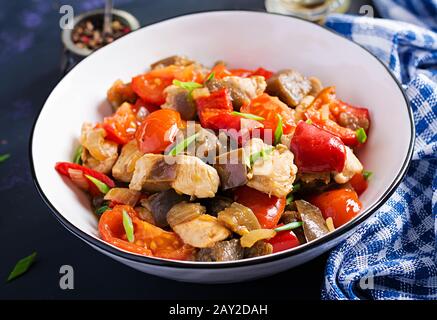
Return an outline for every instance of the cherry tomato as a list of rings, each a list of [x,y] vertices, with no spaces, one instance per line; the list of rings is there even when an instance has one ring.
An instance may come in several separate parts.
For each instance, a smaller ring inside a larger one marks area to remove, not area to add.
[[[292,110],[288,106],[282,102],[276,97],[269,96],[269,95],[265,93],[253,99],[249,104],[241,106],[240,111],[244,113],[248,113],[256,115],[264,118],[269,124],[274,125],[273,131],[277,128],[278,121],[278,115],[282,116],[283,129],[283,133],[288,134],[295,126],[294,119]]]
[[[367,133],[370,126],[370,118],[368,110],[365,108],[361,108],[353,107],[341,101],[336,99],[336,94],[335,87],[328,87],[321,91],[308,109],[306,113],[307,118],[311,120],[314,125],[338,137],[347,145],[353,147],[357,146],[359,142],[357,138],[356,129],[363,127]],[[322,117],[319,111],[324,105],[328,105],[330,113],[327,119]]]
[[[337,228],[346,223],[356,216],[360,212],[362,205],[358,198],[357,192],[349,189],[338,189],[336,190],[328,191],[310,198],[309,201],[320,209],[322,213],[324,218],[332,217],[334,225]]]
[[[176,79],[184,82],[188,81],[201,82],[203,81],[203,75],[192,65],[186,67],[182,66],[170,65],[171,66],[153,70],[147,73],[137,76],[132,79],[132,89],[138,96],[146,102],[155,105],[162,105],[165,101],[165,96],[164,91],[167,86],[171,85],[174,79]]]
[[[358,195],[360,195],[367,189],[368,185],[368,181],[367,181],[362,173],[356,173],[349,182]]]
[[[327,132],[305,122],[301,120],[298,124],[294,133],[290,144],[290,148],[295,157],[295,162],[300,172],[321,172],[334,171],[341,172],[344,167],[346,159],[346,148],[342,141],[337,137]]]
[[[113,180],[104,174],[83,166],[78,164],[66,162],[59,162],[55,164],[55,169],[61,174],[69,178],[77,185],[81,188],[88,191],[94,196],[102,194],[101,193],[95,184],[84,176],[88,175],[104,183],[110,188],[116,187]],[[77,173],[81,172],[83,174],[77,174],[72,177],[70,170],[75,170]]]
[[[138,218],[137,214],[131,206],[123,205],[117,205],[110,210],[104,212],[101,217],[98,226],[100,234],[103,240],[117,247],[127,251],[143,255],[180,260],[186,260],[192,255],[193,249],[191,246],[184,244],[177,234],[164,230]],[[131,217],[134,230],[134,242],[130,243],[127,239],[125,230],[123,224],[123,210]]]
[[[180,128],[183,128],[183,122],[178,112],[170,109],[162,109],[153,112],[146,117],[137,131],[136,137],[140,151],[144,153],[162,153],[169,145],[173,143]]]
[[[137,113],[139,111],[141,107],[143,107],[150,113],[158,110],[161,108],[157,105],[154,105],[146,102],[140,98],[138,98],[135,103],[132,107],[133,112]]]
[[[136,114],[133,112],[132,107],[129,103],[123,103],[111,117],[105,117],[103,123],[103,127],[107,134],[106,138],[115,142],[119,144],[126,144],[135,137],[135,133],[137,129],[137,123]]]
[[[335,118],[336,122],[345,127],[355,130],[362,128],[368,133],[370,126],[370,116],[368,108],[356,107],[352,106],[342,101],[338,100],[337,103],[330,103],[330,109],[331,113]]]
[[[273,196],[269,196],[268,194],[264,193],[246,186],[236,188],[234,193],[235,201],[251,209],[257,218],[262,228],[270,229],[276,227],[277,224],[284,210],[286,203],[286,199]]]
[[[165,101],[165,96],[164,91],[167,86],[171,85],[174,77],[164,78],[155,77],[149,74],[144,74],[134,77],[132,80],[132,88],[138,96],[146,102],[157,105],[162,105]]]
[[[268,240],[268,244],[269,242],[273,247],[273,253],[279,252],[282,251],[296,247],[300,245],[300,243],[297,237],[294,233],[294,232],[289,230],[287,231],[282,231],[277,233],[272,239]]]

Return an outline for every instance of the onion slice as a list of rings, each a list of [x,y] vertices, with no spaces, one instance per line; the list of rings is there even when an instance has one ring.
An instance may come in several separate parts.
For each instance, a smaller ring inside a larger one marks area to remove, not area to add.
[[[253,246],[257,241],[262,240],[266,240],[272,238],[276,235],[275,231],[271,229],[257,229],[252,231],[251,231],[242,236],[240,239],[241,246],[245,248],[249,248]]]

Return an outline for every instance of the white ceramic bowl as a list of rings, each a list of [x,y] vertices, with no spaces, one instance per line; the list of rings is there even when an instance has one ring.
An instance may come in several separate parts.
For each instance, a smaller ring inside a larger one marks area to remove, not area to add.
[[[414,139],[414,128],[411,111],[401,87],[382,63],[360,46],[318,25],[294,18],[278,15],[254,12],[234,11],[222,11],[193,14],[172,19],[140,29],[97,51],[82,61],[60,81],[47,100],[35,124],[31,145],[31,159],[34,178],[38,189],[55,216],[68,230],[99,251],[123,263],[141,271],[160,276],[184,281],[210,283],[243,281],[273,274],[288,269],[305,262],[327,251],[353,232],[355,228],[372,214],[392,193],[403,177],[410,161]],[[91,211],[89,202],[84,194],[65,180],[53,169],[56,161],[68,161],[72,158],[82,123],[86,121],[100,121],[104,115],[110,115],[110,108],[105,99],[107,89],[118,77],[128,82],[131,77],[145,71],[150,63],[173,54],[184,54],[209,66],[218,59],[228,61],[232,67],[253,69],[260,66],[273,70],[285,68],[294,68],[306,75],[319,77],[325,85],[336,85],[339,97],[348,102],[368,107],[372,117],[372,126],[368,143],[359,156],[366,168],[374,172],[369,188],[361,198],[365,210],[358,217],[323,238],[293,249],[267,256],[231,262],[208,263],[176,261],[141,256],[123,251],[102,241],[97,230],[97,220]]]

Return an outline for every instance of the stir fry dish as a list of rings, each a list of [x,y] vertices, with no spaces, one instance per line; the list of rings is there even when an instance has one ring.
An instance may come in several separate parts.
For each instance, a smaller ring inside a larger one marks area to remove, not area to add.
[[[359,196],[366,190],[371,173],[365,169],[355,154],[366,142],[371,122],[367,108],[353,106],[339,99],[333,86],[324,87],[318,78],[305,76],[293,69],[270,71],[261,67],[255,70],[233,69],[220,61],[210,68],[183,56],[173,56],[153,63],[148,71],[132,78],[130,82],[115,81],[107,93],[107,99],[113,108],[113,114],[104,118],[98,123],[83,123],[79,146],[71,162],[56,163],[56,170],[88,194],[93,211],[99,220],[98,229],[102,240],[121,249],[141,255],[170,259],[209,262],[237,260],[266,255],[297,247],[325,236],[357,216],[363,208]]]

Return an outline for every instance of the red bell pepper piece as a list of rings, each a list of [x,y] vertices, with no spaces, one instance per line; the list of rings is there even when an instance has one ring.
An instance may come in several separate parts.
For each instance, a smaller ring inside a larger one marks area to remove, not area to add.
[[[233,110],[232,102],[226,88],[220,90],[213,92],[208,96],[203,96],[196,99],[196,102],[198,114],[202,127],[212,129],[234,129],[239,130],[240,117],[230,115]]]
[[[300,121],[297,126],[290,144],[290,149],[294,154],[296,164],[301,172],[319,172],[334,171],[341,172],[344,168],[346,157],[346,148],[342,141],[337,137],[328,132],[327,132],[305,122]]]
[[[86,174],[106,184],[110,188],[116,187],[113,180],[104,174],[83,166],[78,164],[66,162],[59,162],[55,164],[55,169],[61,174],[71,179],[72,179],[70,174],[69,169],[81,171],[83,180],[87,182],[87,186],[88,187],[84,187],[86,184],[77,184],[77,181],[73,180],[78,186],[88,191],[93,195],[98,195],[102,193],[99,190],[95,185],[95,184],[85,177]]]
[[[268,240],[268,244],[269,242],[273,247],[273,253],[279,252],[282,251],[296,247],[300,245],[300,243],[297,237],[294,233],[294,232],[289,230],[287,231],[282,231],[277,233],[272,239]]]
[[[264,76],[265,80],[267,80],[272,77],[274,73],[261,67],[253,71],[251,75],[253,76],[257,75],[262,76]]]
[[[311,121],[313,125],[341,139],[342,142],[348,146],[353,147],[357,146],[359,143],[356,132],[354,130],[347,128],[341,126],[334,121],[330,119],[321,119],[319,113],[313,113],[309,111],[305,114],[307,114],[307,118]]]

